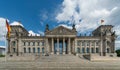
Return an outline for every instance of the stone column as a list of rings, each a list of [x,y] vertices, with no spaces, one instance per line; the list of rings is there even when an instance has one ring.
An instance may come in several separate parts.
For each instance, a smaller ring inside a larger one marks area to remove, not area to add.
[[[16,39],[17,45],[17,56],[19,56],[19,48],[18,39]]]
[[[59,54],[59,38],[57,38],[57,54]]]
[[[75,53],[75,38],[74,40],[74,44],[73,49],[73,53]]]
[[[76,52],[73,52],[77,54],[77,40],[75,38],[75,44],[74,49],[75,47],[74,51]]]
[[[90,40],[89,42],[89,52],[91,55],[91,46],[92,42]]]
[[[40,47],[40,56],[42,53],[42,48],[44,47]]]
[[[106,57],[107,49],[107,40],[105,40],[105,55]]]
[[[74,53],[74,40],[73,38],[72,45],[72,53]]]
[[[70,38],[68,38],[68,53],[71,54],[71,47],[70,42]]]
[[[52,37],[52,50],[51,54],[54,54],[54,39]]]
[[[96,41],[94,41],[94,53],[96,53]]]
[[[82,41],[80,41],[80,54],[82,54]]]
[[[45,49],[45,54],[48,54],[48,38],[46,38],[45,41],[46,42]]]
[[[103,56],[103,40],[101,38],[100,49],[100,56]]]
[[[65,38],[63,38],[63,54],[65,54]]]
[[[86,54],[87,49],[86,51],[87,45],[87,41],[84,41],[84,51]]]

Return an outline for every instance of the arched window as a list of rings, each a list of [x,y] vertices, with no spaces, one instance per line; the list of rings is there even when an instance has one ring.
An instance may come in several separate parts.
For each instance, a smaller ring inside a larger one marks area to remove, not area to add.
[[[82,51],[82,53],[85,53],[85,48],[83,46]]]
[[[96,53],[100,52],[99,51],[98,47],[97,49],[96,47]]]
[[[16,44],[16,42],[14,40],[12,43],[12,46],[15,46]]]
[[[109,48],[107,48],[107,53],[109,53]]]
[[[40,48],[38,48],[38,53],[40,53]]]
[[[33,48],[33,53],[35,53],[35,48]]]
[[[91,52],[94,53],[94,48],[91,48]]]
[[[14,47],[13,50],[14,54],[16,51],[16,49]]]
[[[44,54],[44,46],[42,49],[42,53]]]
[[[26,53],[26,48],[24,48],[24,53]]]
[[[89,53],[89,49],[88,46],[86,50],[87,52],[88,53]]]
[[[80,53],[80,48],[77,48],[77,53]]]
[[[30,54],[31,52],[31,48],[29,46],[28,51]]]

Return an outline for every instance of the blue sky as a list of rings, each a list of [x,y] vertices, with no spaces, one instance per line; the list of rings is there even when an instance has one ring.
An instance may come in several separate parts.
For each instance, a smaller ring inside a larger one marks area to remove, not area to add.
[[[78,33],[80,33],[84,35],[86,32],[87,36],[89,33],[90,35],[92,31],[101,25],[100,22],[101,18],[105,20],[104,25],[106,24],[108,25],[112,25],[114,26],[113,30],[117,32],[116,33],[118,36],[116,44],[118,48],[119,47],[120,41],[120,23],[119,17],[120,19],[120,12],[119,14],[120,8],[120,0],[86,0],[88,1],[82,0],[0,0],[0,26],[2,27],[4,23],[3,19],[8,19],[10,24],[12,25],[18,23],[19,20],[26,30],[27,29],[30,33],[37,34],[43,34],[45,29],[45,25],[48,24],[49,24],[50,29],[54,28],[57,26],[62,25],[66,27],[70,28],[74,21],[75,26],[76,24],[76,29]],[[4,45],[3,40],[3,38],[1,38],[2,35],[1,35],[4,31],[1,30],[0,32],[0,45]]]
[[[44,31],[44,27],[46,23],[48,23],[52,26],[51,27],[55,26],[51,24],[56,23],[56,22],[52,20],[54,19],[47,19],[50,18],[54,17],[55,14],[53,13],[56,11],[54,11],[58,6],[61,2],[62,4],[62,0],[10,0],[12,1],[6,0],[0,0],[0,10],[1,8],[0,15],[1,17],[9,19],[11,21],[8,23],[12,23],[14,21],[20,21],[24,26],[27,30],[32,30],[36,32],[38,32],[40,30]],[[43,16],[46,15],[48,16],[45,18],[41,17]],[[34,27],[34,28],[32,27],[33,25]]]

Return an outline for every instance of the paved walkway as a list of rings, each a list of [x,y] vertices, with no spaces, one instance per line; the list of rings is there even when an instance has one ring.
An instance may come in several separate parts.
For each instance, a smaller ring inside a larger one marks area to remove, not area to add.
[[[57,56],[46,56],[38,58],[34,61],[29,61],[23,62],[25,61],[17,62],[0,62],[0,70],[49,70],[47,69],[52,70],[120,70],[120,61],[114,61],[98,62],[91,62],[87,60],[80,58],[76,56],[71,55],[63,56],[58,55],[60,56],[55,55]]]

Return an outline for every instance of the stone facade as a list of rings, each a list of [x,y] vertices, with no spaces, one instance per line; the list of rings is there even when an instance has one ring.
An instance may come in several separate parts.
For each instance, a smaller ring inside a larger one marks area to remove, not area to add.
[[[75,28],[75,25],[72,26],[72,29],[69,29],[63,26],[59,26],[51,30],[49,29],[49,25],[46,25],[45,31],[45,35],[43,36],[28,36],[28,31],[24,28],[21,26],[11,26],[11,34],[10,38],[7,38],[8,44],[8,53],[11,56],[15,55],[16,56],[26,56],[41,55],[45,55],[47,54],[52,55],[57,54],[55,55],[64,54],[74,54],[82,56],[85,55],[90,54],[94,55],[93,54],[100,56],[114,56],[115,54],[115,37],[116,39],[115,33],[116,32],[112,31],[113,27],[112,25],[102,25],[100,26],[92,32],[92,35],[88,36],[83,36],[81,35],[77,36],[77,32]]]

